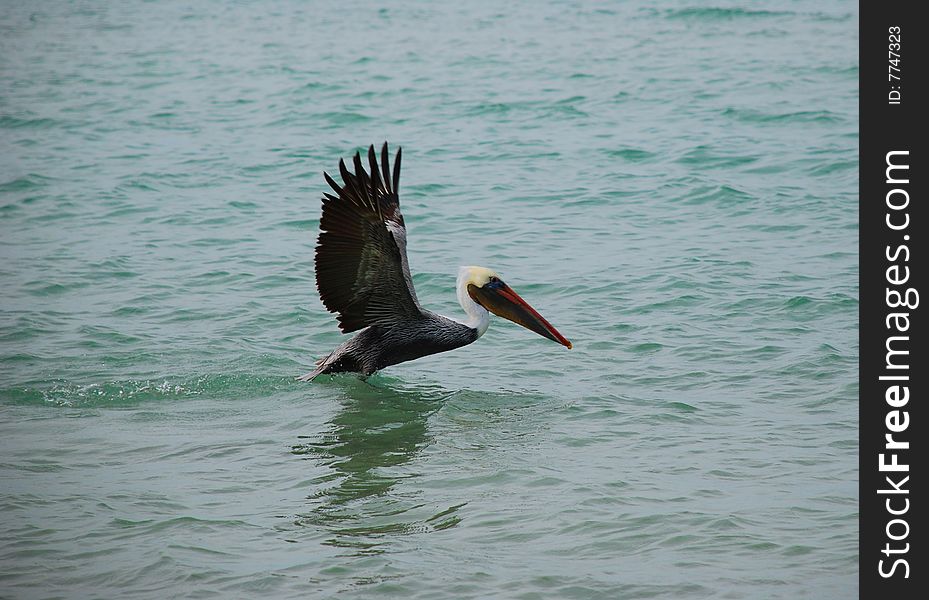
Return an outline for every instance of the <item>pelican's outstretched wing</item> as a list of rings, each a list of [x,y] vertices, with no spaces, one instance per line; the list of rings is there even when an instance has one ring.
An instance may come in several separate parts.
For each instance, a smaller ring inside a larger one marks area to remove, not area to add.
[[[337,195],[324,194],[315,261],[317,287],[323,303],[330,312],[337,313],[341,331],[347,333],[375,324],[389,325],[400,321],[422,317],[422,311],[414,291],[406,254],[406,229],[399,205],[398,192],[401,152],[398,148],[392,175],[389,166],[387,142],[382,147],[380,169],[373,144],[368,150],[369,174],[363,167],[360,152],[354,155],[354,173],[350,173],[341,159],[339,169],[343,184],[339,185],[325,172],[324,177]]]

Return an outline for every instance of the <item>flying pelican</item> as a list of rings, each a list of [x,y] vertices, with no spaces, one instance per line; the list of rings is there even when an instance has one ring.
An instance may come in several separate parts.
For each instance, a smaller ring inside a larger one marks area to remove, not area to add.
[[[307,382],[322,374],[358,372],[366,376],[388,366],[460,347],[474,342],[486,332],[490,319],[488,311],[517,323],[570,349],[573,345],[514,291],[493,270],[476,266],[460,267],[457,279],[457,298],[467,317],[464,321],[443,316],[422,308],[415,293],[406,253],[406,230],[398,198],[401,149],[397,151],[392,174],[389,167],[388,147],[386,141],[382,147],[380,169],[373,144],[368,151],[369,173],[364,170],[360,153],[354,155],[354,173],[350,173],[341,159],[338,165],[343,184],[338,184],[325,172],[325,179],[337,195],[324,193],[315,259],[316,283],[322,302],[329,311],[337,314],[342,333],[360,332],[317,362],[316,369],[297,379]]]

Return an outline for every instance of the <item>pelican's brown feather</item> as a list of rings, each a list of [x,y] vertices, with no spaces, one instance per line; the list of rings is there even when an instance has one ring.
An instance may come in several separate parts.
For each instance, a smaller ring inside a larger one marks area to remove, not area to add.
[[[398,150],[393,172],[393,181],[389,182],[386,176],[390,172],[386,142],[382,150],[381,178],[373,146],[368,151],[370,174],[363,167],[359,152],[353,159],[354,173],[349,172],[343,160],[338,166],[343,183],[339,185],[327,174],[323,174],[336,195],[325,193],[322,200],[323,208],[316,250],[316,281],[320,296],[328,311],[338,314],[340,329],[346,333],[374,325],[389,325],[405,320],[422,318],[422,311],[413,289],[406,253],[406,232],[396,191],[399,181],[400,150]]]

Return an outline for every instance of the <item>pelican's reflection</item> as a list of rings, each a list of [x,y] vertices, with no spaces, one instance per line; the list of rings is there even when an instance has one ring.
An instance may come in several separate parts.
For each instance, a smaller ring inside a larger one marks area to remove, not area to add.
[[[320,490],[310,496],[312,510],[298,517],[298,524],[323,527],[335,533],[328,543],[367,552],[377,552],[386,535],[422,530],[424,520],[418,509],[416,494],[403,494],[392,490],[401,480],[418,475],[408,464],[430,442],[428,419],[451,393],[441,389],[420,387],[412,390],[399,388],[395,381],[380,377],[376,385],[357,380],[342,382],[341,411],[328,422],[329,429],[317,435],[303,437],[292,450],[295,455],[317,461],[329,468],[329,472],[313,480]]]

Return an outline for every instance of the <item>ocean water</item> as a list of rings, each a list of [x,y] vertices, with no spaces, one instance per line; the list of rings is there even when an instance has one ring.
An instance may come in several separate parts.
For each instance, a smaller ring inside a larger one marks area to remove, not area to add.
[[[133,597],[403,598],[407,599],[846,598],[857,596],[858,7],[856,2],[662,0],[658,2],[305,3],[301,2],[0,2],[0,598]],[[574,343],[568,350],[499,318],[473,346],[392,367],[364,381],[348,376],[303,384],[292,380],[344,339],[317,298],[312,265],[324,170],[335,171],[339,158],[385,140],[404,149],[401,198],[409,235],[409,257],[419,298],[428,308],[458,316],[454,274],[462,263],[493,267]]]

